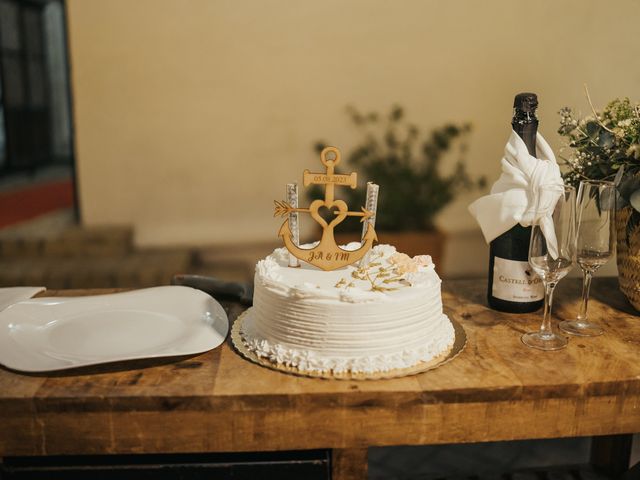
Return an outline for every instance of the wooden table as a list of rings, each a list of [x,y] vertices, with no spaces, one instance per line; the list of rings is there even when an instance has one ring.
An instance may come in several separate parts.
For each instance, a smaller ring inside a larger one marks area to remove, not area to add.
[[[523,332],[538,328],[542,314],[510,315],[489,310],[485,305],[485,280],[445,281],[443,295],[445,312],[464,326],[469,342],[461,355],[449,364],[417,376],[377,381],[333,381],[292,376],[256,366],[237,355],[228,342],[210,353],[176,360],[126,363],[57,374],[23,375],[0,368],[0,457],[69,454],[211,452],[334,449],[333,470],[336,478],[361,478],[366,472],[366,447],[371,446],[450,443],[581,436],[604,436],[640,432],[640,320],[617,289],[616,279],[594,280],[590,315],[607,330],[605,335],[597,338],[571,338],[568,349],[547,353],[526,348],[519,339]],[[575,316],[578,306],[579,280],[570,278],[560,283],[554,313],[563,319]],[[607,438],[599,443],[615,454],[621,451]],[[612,461],[605,448],[595,450],[604,463]],[[235,318],[242,307],[231,305],[229,318]],[[63,291],[48,295],[67,295],[73,292]]]

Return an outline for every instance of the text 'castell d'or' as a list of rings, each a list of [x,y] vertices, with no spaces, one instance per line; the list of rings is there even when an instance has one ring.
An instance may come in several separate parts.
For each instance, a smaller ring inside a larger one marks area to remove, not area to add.
[[[287,217],[278,233],[290,254],[289,267],[299,267],[299,259],[326,271],[335,270],[363,260],[377,239],[374,228],[377,204],[378,186],[372,183],[367,183],[367,204],[358,211],[350,211],[345,201],[335,198],[335,186],[357,188],[357,173],[339,174],[335,172],[335,168],[341,161],[340,151],[334,147],[326,147],[320,154],[322,164],[326,167],[326,172],[316,173],[305,170],[303,176],[303,185],[307,187],[314,184],[325,186],[324,199],[316,199],[306,208],[298,207],[298,193],[297,184],[287,184],[287,199],[283,201],[275,201],[275,216]],[[346,250],[337,245],[334,236],[334,228],[349,216],[361,217],[363,225],[360,249]],[[318,223],[322,229],[322,235],[318,244],[312,248],[300,248],[299,238],[298,213],[308,213],[314,221]],[[319,214],[319,209],[326,209],[336,215],[332,221],[328,222]]]

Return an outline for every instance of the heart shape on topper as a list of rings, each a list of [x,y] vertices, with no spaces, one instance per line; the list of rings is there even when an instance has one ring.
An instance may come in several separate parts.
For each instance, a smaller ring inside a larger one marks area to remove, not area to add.
[[[318,215],[325,220],[327,224],[333,221],[339,213],[338,207],[334,205],[330,208],[323,205],[319,207],[318,211]]]
[[[346,218],[348,209],[347,204],[342,200],[335,200],[332,202],[328,203],[323,200],[315,200],[310,204],[309,209],[310,214],[313,219],[324,228],[332,229]],[[335,215],[335,219],[328,223],[322,216],[329,216],[329,214]],[[323,214],[319,213],[322,208]]]

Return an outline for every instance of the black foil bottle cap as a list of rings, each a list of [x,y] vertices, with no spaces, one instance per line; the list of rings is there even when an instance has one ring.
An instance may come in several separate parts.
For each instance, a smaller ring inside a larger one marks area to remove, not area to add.
[[[515,96],[514,103],[514,109],[524,112],[535,112],[538,106],[538,101],[536,93],[526,93],[520,93]]]

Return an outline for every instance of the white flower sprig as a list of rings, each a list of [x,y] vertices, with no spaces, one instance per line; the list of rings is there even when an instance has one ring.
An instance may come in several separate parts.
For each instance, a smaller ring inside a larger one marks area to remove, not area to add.
[[[402,287],[410,286],[411,284],[406,278],[406,274],[414,273],[418,271],[420,267],[426,267],[433,263],[430,255],[420,255],[412,258],[403,253],[394,253],[389,259],[389,266],[383,266],[380,260],[384,253],[379,253],[372,257],[369,263],[354,270],[350,276],[354,279],[369,282],[371,291],[375,291],[384,292],[397,290]],[[353,281],[349,282],[346,278],[342,278],[335,285],[336,288],[350,288],[355,286]]]

